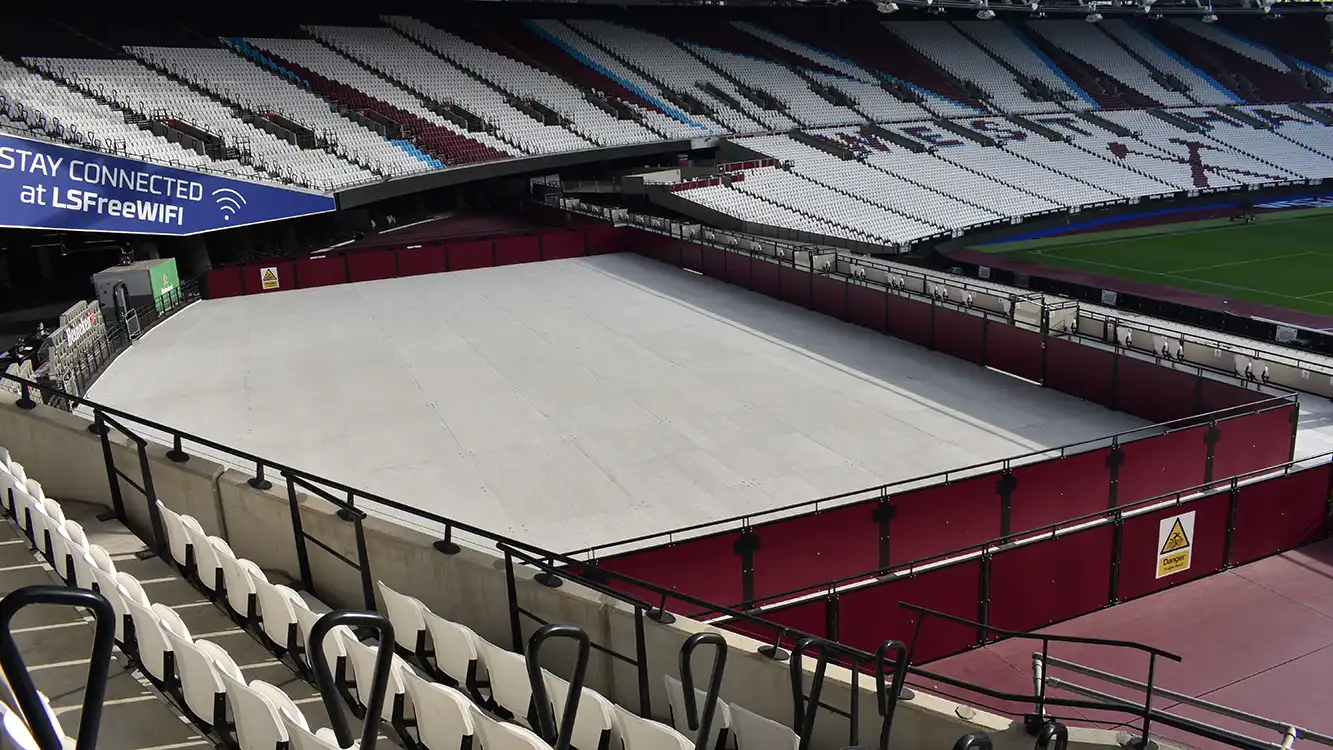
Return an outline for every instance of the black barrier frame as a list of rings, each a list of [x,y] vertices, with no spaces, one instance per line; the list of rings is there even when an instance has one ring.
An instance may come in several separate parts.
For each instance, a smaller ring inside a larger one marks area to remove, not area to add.
[[[95,418],[91,431],[106,427],[106,418],[132,423],[177,439],[213,449],[256,466],[256,475],[250,483],[266,483],[262,474],[266,467],[347,494],[349,507],[357,498],[443,526],[449,534],[456,528],[494,542],[503,553],[506,547],[511,554],[506,568],[507,584],[511,601],[517,603],[516,569],[513,559],[521,549],[524,565],[540,572],[536,578],[546,586],[557,586],[566,579],[636,608],[636,655],[626,656],[604,647],[598,649],[637,667],[641,696],[647,692],[647,653],[644,618],[667,624],[672,620],[664,605],[671,599],[698,607],[701,613],[719,616],[710,621],[729,620],[744,623],[774,633],[774,644],[780,644],[784,638],[821,638],[816,635],[768,621],[751,612],[712,603],[607,569],[587,570],[589,563],[385,498],[109,407],[0,372],[0,380],[11,380],[26,388],[67,396],[71,404],[91,409]],[[995,700],[1034,705],[1036,696],[1009,693],[977,685],[917,666],[907,666],[908,675],[930,681],[932,691],[946,695],[937,685],[944,685]],[[1174,726],[1155,709],[1148,707],[1111,705],[1104,702],[1046,697],[1045,706],[1118,712],[1144,719],[1149,713],[1154,721]],[[1244,750],[1269,750],[1266,746],[1242,742],[1209,727],[1187,726],[1179,729]],[[660,606],[606,585],[607,578],[651,593],[662,602]],[[762,648],[759,652],[776,660],[785,660],[788,654],[776,646]],[[848,647],[862,663],[875,664],[876,655]],[[1329,494],[1324,532],[1333,521],[1333,493]],[[1288,470],[1311,459],[1302,459],[1272,468]],[[511,609],[511,625],[522,637],[516,613]],[[988,708],[1000,714],[1012,714],[1007,709]],[[108,478],[114,488],[116,477],[109,473]],[[959,699],[966,703],[978,703],[973,699]],[[1317,457],[1326,460],[1333,452]],[[364,560],[364,548],[357,553]]]
[[[148,440],[137,434],[115,418],[97,410],[94,414],[94,426],[99,436],[112,499],[115,518],[127,526],[131,526],[124,502],[120,481],[124,482],[143,494],[146,502],[152,540],[148,548],[135,553],[140,560],[162,555],[167,548],[167,540],[157,502],[157,496],[153,482],[151,467],[147,453]],[[138,482],[116,466],[110,436],[112,428],[126,437],[134,444],[138,458],[140,478]],[[99,515],[99,520],[108,520]]]

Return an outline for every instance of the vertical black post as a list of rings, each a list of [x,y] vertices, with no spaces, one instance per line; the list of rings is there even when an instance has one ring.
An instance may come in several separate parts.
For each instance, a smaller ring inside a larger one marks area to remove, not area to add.
[[[742,600],[748,603],[755,598],[754,581],[754,552],[760,548],[760,538],[753,533],[751,526],[746,526],[741,532],[739,539],[734,543],[734,553],[740,557],[742,585]]]
[[[537,237],[538,241],[539,253],[539,261],[545,261],[544,246],[544,234],[538,234]]]
[[[518,604],[513,556],[509,549],[505,549],[506,582],[508,603],[510,615],[510,621],[512,648],[516,653],[521,653],[524,646],[520,618],[520,613]]]
[[[1206,451],[1204,469],[1204,485],[1210,485],[1214,477],[1214,471],[1216,447],[1222,435],[1216,421],[1210,421],[1208,428],[1203,437],[1204,442],[1206,446]]]
[[[1121,468],[1125,461],[1125,454],[1118,442],[1117,438],[1106,458],[1106,465],[1109,470],[1108,495],[1108,509],[1118,507],[1118,482]]]
[[[1013,532],[1011,525],[1012,497],[1018,485],[1018,480],[1014,477],[1011,469],[1006,467],[1001,477],[997,480],[996,489],[1000,502],[1001,536],[1007,537]]]
[[[1288,461],[1294,460],[1296,454],[1297,444],[1297,435],[1300,415],[1299,409],[1293,405],[1285,408],[1289,408],[1289,418],[1291,426],[1291,437],[1290,450],[1288,456]]]
[[[825,602],[825,638],[834,642],[839,642],[840,622],[840,601],[839,596],[836,590],[832,590],[826,595]]]
[[[372,576],[363,524],[364,516],[355,516],[354,526],[359,569],[363,591],[363,596],[366,610],[371,611],[377,610]]]
[[[1041,382],[1044,386],[1047,381],[1048,360],[1049,324],[1050,320],[1049,309],[1043,304],[1042,309],[1040,326],[1041,348]],[[1013,313],[1013,305],[1011,305],[1011,316]]]
[[[292,523],[293,535],[301,581],[306,590],[315,593],[308,556],[306,538],[303,527],[294,479],[291,475],[286,475],[289,506]]]
[[[1157,654],[1151,652],[1149,656],[1150,661],[1145,691],[1142,735],[1140,747],[1146,750],[1149,746],[1152,704]]]
[[[640,707],[639,715],[648,719],[652,718],[646,640],[643,609],[637,606],[634,611],[636,655],[635,664]]]
[[[153,551],[161,557],[166,550],[167,542],[153,483],[152,472],[146,448],[146,442],[139,438],[135,438],[138,453],[144,493],[146,498],[153,537]]]
[[[989,606],[991,590],[993,555],[988,550],[982,553],[981,562],[981,577],[979,589],[977,621],[982,624],[978,629],[978,645],[984,645],[989,638]],[[924,620],[924,614],[920,617]]]
[[[1122,512],[1118,511],[1113,515],[1112,526],[1113,535],[1111,555],[1111,567],[1108,597],[1108,603],[1114,604],[1119,602],[1119,590],[1120,574],[1123,551],[1123,542],[1124,520]]]
[[[1222,564],[1224,568],[1233,566],[1235,564],[1232,558],[1232,554],[1238,511],[1240,493],[1238,481],[1233,479],[1230,484],[1228,513],[1222,560]]]
[[[109,430],[105,422],[105,417],[99,409],[94,411],[94,425],[101,439],[104,460],[115,517],[123,523],[127,523],[122,494],[115,466],[114,459],[109,438]]]
[[[897,511],[891,503],[891,498],[886,494],[882,494],[876,507],[872,512],[872,519],[879,527],[879,565],[881,569],[888,568],[891,564],[891,521]]]

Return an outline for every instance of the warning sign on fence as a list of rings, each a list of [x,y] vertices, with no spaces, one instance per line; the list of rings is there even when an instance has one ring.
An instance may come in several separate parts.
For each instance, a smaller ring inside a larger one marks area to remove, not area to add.
[[[1186,513],[1161,519],[1159,525],[1158,548],[1156,574],[1157,580],[1190,569],[1194,534],[1195,511],[1190,511]]]
[[[261,276],[262,288],[265,290],[271,290],[280,288],[280,284],[277,267],[266,267],[261,269]]]

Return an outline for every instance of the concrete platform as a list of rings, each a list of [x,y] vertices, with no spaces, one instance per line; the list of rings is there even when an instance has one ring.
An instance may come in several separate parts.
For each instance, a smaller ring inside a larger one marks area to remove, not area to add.
[[[819,497],[1095,437],[1139,426],[1141,421],[1013,378],[634,255],[614,255],[227,299],[195,304],[156,329],[115,362],[89,395],[95,400],[420,507],[555,549],[571,549]]]

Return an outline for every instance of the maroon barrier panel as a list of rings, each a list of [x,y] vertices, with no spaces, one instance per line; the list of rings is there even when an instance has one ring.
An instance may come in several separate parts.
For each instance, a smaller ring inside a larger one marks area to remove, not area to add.
[[[626,244],[632,236],[636,237],[652,233],[646,233],[635,230],[626,230],[608,225],[594,225],[585,229],[588,255],[598,255],[618,252],[626,248]]]
[[[1211,379],[1204,379],[1201,392],[1200,401],[1201,411],[1208,412],[1259,402],[1266,400],[1271,397],[1257,389],[1251,390],[1235,384],[1226,383]]]
[[[761,618],[773,624],[818,637],[826,637],[827,605],[825,597],[817,597],[802,603],[763,613]],[[756,623],[735,620],[726,622],[725,628],[749,636],[757,640],[771,644],[777,640],[783,648],[791,650],[799,636],[785,635],[778,641],[780,627],[765,627]]]
[[[1116,504],[1123,506],[1136,501],[1159,496],[1185,488],[1201,485],[1206,481],[1205,477],[1208,448],[1206,441],[1210,428],[1205,425],[1172,432],[1157,437],[1130,442],[1119,446],[1121,464],[1115,488]],[[1111,461],[1118,459],[1112,454]]]
[[[496,264],[495,241],[491,240],[478,241],[449,244],[446,248],[447,270],[456,271],[490,267]]]
[[[283,261],[275,260],[248,264],[242,267],[242,274],[244,293],[249,294],[264,293],[288,290],[296,288],[295,279],[293,271],[294,266],[291,261]],[[270,273],[267,269],[271,269],[272,277],[269,290],[264,288],[263,277]]]
[[[542,256],[539,237],[535,235],[524,235],[494,239],[494,265],[499,266],[526,263],[538,262],[542,260]]]
[[[780,295],[780,266],[776,263],[756,258],[751,261],[751,287],[754,291],[777,299]]]
[[[1114,409],[1157,423],[1167,422],[1192,416],[1201,412],[1197,411],[1199,375],[1171,369],[1129,356],[1118,356],[1116,380],[1116,399]]]
[[[839,578],[851,571],[873,570],[880,567],[879,550],[880,527],[875,518],[876,503],[855,503],[816,514],[753,527],[749,536],[753,541],[754,598],[758,599]],[[740,573],[734,560],[726,570]],[[723,576],[725,570],[719,569],[715,573]]]
[[[1326,462],[1318,466],[1293,472],[1283,477],[1245,486],[1239,489],[1235,526],[1229,560],[1230,564],[1244,564],[1285,549],[1296,547],[1316,539],[1323,533],[1333,491],[1333,465]]]
[[[739,530],[726,533],[697,538],[669,546],[653,548],[598,561],[600,567],[711,602],[740,602],[743,598],[742,583],[740,575],[730,572],[736,569],[737,545],[741,538]],[[636,594],[636,588],[613,582],[616,588]],[[646,592],[638,591],[637,595],[648,597]],[[686,609],[694,606],[685,604]]]
[[[847,320],[848,306],[847,302],[848,294],[848,285],[843,279],[822,275],[815,275],[811,281],[812,288],[810,306],[812,310],[841,320]]]
[[[1113,370],[1115,357],[1111,352],[1094,348],[1056,337],[1047,338],[1045,385],[1054,389],[1110,408],[1113,400],[1114,377]]]
[[[1001,629],[1020,631],[1030,631],[1095,610],[1107,604],[1110,598],[1114,536],[1114,525],[1106,524],[998,551],[992,559],[990,578],[989,624]]]
[[[1217,422],[1219,433],[1215,447],[1211,478],[1232,476],[1285,463],[1294,457],[1295,420],[1300,413],[1297,405],[1289,405],[1255,414]]]
[[[420,247],[403,249],[398,251],[398,276],[409,276],[442,273],[448,270],[445,247],[441,245],[425,245]]]
[[[986,364],[991,367],[1039,383],[1042,378],[1042,338],[1040,334],[997,322],[988,319],[986,331]]]
[[[692,243],[684,243],[681,248],[679,265],[683,268],[703,274],[703,256],[704,246]]]
[[[724,280],[728,283],[746,289],[751,288],[751,267],[754,262],[751,256],[734,253],[725,253],[723,257],[725,267]]]
[[[809,308],[811,300],[811,275],[803,270],[782,264],[779,268],[779,282],[781,299],[792,304]]]
[[[384,250],[371,250],[349,253],[347,257],[349,281],[356,282],[393,278],[397,276],[397,251],[390,249]]]
[[[933,311],[934,327],[934,346],[937,350],[976,364],[983,364],[985,360],[985,319],[941,306],[936,306]]]
[[[1019,532],[1039,528],[1106,509],[1109,504],[1110,468],[1107,460],[1112,450],[1106,448],[1018,467],[1011,471],[1013,488],[1010,500],[1010,531]]]
[[[848,321],[854,324],[868,328],[882,333],[886,332],[887,295],[880,291],[856,284],[848,284]]]
[[[725,280],[726,274],[726,256],[731,254],[721,249],[705,246],[701,250],[701,270],[704,275],[714,279]]]
[[[1120,600],[1133,599],[1216,572],[1223,568],[1227,524],[1230,506],[1230,492],[1220,491],[1179,506],[1174,506],[1125,518],[1123,524],[1118,593]],[[1173,518],[1193,512],[1193,532],[1188,541],[1189,569],[1158,578],[1158,557],[1163,548],[1161,529],[1164,518],[1170,535]]]
[[[1001,536],[1001,502],[997,491],[998,473],[991,473],[953,483],[922,488],[892,498],[893,513],[889,525],[890,546],[889,564],[897,565],[968,547]],[[843,575],[855,574],[858,570],[846,570]]]
[[[887,331],[889,335],[929,348],[931,341],[931,305],[894,294],[886,294],[888,307],[888,316]]]
[[[204,295],[209,299],[237,296],[244,294],[242,275],[242,269],[238,267],[213,269],[206,273],[204,284]]]
[[[895,579],[839,594],[838,600],[838,641],[873,653],[885,639],[891,638],[910,643],[916,626],[916,613],[899,607],[899,602],[914,604],[971,620],[978,620],[981,579],[981,564],[979,560],[969,560],[934,569],[916,576]],[[962,651],[979,643],[976,628],[933,619],[927,627],[923,627],[913,655],[913,663],[924,662]]]
[[[585,253],[584,231],[579,229],[562,232],[554,232],[545,234],[540,236],[541,256],[543,260],[552,260],[582,257]]]
[[[294,262],[296,282],[297,288],[307,288],[336,285],[347,283],[348,279],[347,261],[345,255],[334,255],[315,258],[300,259]]]

